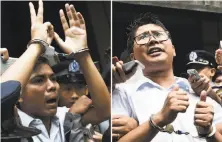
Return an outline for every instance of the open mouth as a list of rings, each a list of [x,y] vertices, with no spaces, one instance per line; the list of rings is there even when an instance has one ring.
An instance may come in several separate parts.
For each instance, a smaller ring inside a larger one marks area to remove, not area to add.
[[[164,50],[158,47],[153,47],[149,49],[147,53],[147,54],[151,55],[156,54],[162,52],[164,52]]]
[[[57,101],[57,99],[53,98],[54,99],[50,99],[45,102],[48,104],[50,104],[58,102]]]

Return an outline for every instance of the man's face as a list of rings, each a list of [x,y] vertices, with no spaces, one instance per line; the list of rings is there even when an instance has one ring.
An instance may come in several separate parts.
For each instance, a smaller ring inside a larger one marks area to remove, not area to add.
[[[32,116],[42,117],[47,116],[53,116],[57,113],[58,95],[59,85],[56,81],[55,75],[49,65],[45,64],[40,64],[32,74],[26,86],[23,88],[21,98],[22,102],[20,102],[22,110],[28,114]]]
[[[164,65],[172,64],[173,60],[173,58],[176,54],[175,55],[175,50],[170,39],[169,38],[165,41],[160,41],[156,40],[153,36],[149,37],[151,38],[149,42],[147,44],[143,45],[138,45],[134,40],[134,49],[133,47],[134,55],[135,59],[138,60],[144,64],[146,68],[153,70],[160,69],[158,68],[164,67]],[[164,30],[162,27],[152,24],[147,24],[142,26],[141,26],[137,29],[135,33],[135,37],[145,32],[149,32],[152,36],[152,33],[164,32]]]
[[[60,86],[59,95],[60,95],[59,104],[61,106],[65,106],[69,108],[83,95],[87,95],[88,93],[88,91],[87,86],[83,85],[79,85],[76,83],[62,84],[61,82]]]
[[[216,70],[213,68],[211,68],[207,66],[207,67],[202,68],[204,69],[197,70],[200,75],[202,74],[206,76],[211,80],[212,80],[212,78],[214,75]]]
[[[215,83],[219,85],[222,85],[222,75],[218,76],[215,80]]]

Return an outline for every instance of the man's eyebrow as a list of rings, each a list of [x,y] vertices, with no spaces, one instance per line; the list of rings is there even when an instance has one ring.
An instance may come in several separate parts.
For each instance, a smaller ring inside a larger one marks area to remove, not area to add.
[[[31,78],[41,77],[44,78],[44,75],[40,74],[36,75]]]

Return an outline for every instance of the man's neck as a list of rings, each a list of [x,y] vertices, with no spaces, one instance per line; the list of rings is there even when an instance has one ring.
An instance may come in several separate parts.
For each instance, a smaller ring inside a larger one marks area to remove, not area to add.
[[[46,128],[47,131],[50,137],[51,122],[51,117],[47,117],[49,116],[45,117],[41,117],[38,119],[41,119]]]
[[[174,74],[173,75],[173,70],[171,69],[167,70],[160,71],[150,72],[144,72],[144,76],[145,76],[150,79],[154,82],[165,88],[169,88],[175,81]]]

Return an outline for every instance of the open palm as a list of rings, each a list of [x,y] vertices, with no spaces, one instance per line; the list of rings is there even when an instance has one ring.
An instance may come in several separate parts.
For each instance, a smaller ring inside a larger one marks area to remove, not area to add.
[[[57,33],[55,33],[55,39],[59,45],[65,53],[69,54],[73,52],[75,53],[80,50],[84,48],[87,48],[87,36],[86,32],[85,23],[83,16],[78,11],[77,13],[73,5],[70,5],[66,4],[65,6],[67,14],[69,21],[69,26],[64,13],[63,10],[60,10],[60,17],[64,31],[65,35],[65,42],[61,39]]]

